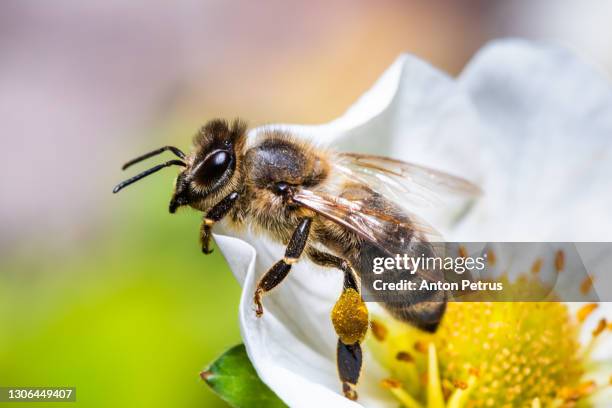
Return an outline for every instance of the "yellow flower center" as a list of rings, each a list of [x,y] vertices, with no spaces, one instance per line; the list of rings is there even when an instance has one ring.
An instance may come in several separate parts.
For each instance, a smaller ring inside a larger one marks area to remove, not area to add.
[[[564,303],[555,302],[449,302],[444,318],[435,334],[428,334],[383,316],[373,318],[368,344],[374,355],[388,370],[390,377],[382,380],[381,385],[389,390],[407,407],[457,408],[464,407],[526,407],[571,406],[579,401],[582,406],[589,406],[588,397],[598,390],[597,383],[583,379],[589,363],[590,348],[583,349],[578,340],[580,326],[597,306],[593,304],[584,306],[574,318]],[[609,326],[603,319],[593,333],[593,340]]]
[[[559,387],[571,386],[579,382],[583,369],[578,353],[577,327],[571,323],[566,306],[560,303],[533,303],[449,303],[447,323],[442,326],[434,342],[439,353],[439,360],[445,364],[440,368],[452,383],[465,382],[469,376],[469,368],[475,369],[479,376],[478,387],[472,392],[473,406],[492,406],[491,400],[499,407],[507,404],[525,406],[537,397],[546,405],[554,398]],[[470,367],[465,365],[470,361]]]

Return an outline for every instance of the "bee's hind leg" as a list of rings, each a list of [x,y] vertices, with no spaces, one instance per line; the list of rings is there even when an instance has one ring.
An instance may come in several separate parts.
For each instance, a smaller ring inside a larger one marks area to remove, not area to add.
[[[360,344],[366,335],[369,325],[368,310],[361,297],[359,290],[355,273],[348,261],[334,255],[311,248],[308,252],[310,259],[318,265],[340,269],[344,274],[343,290],[332,311],[331,317],[334,328],[339,337],[337,345],[337,365],[344,395],[351,400],[357,400],[357,393],[355,388],[359,378],[362,364],[362,352]]]
[[[338,339],[337,350],[337,365],[340,378],[342,382],[342,391],[346,398],[353,400],[357,400],[358,396],[355,388],[359,378],[362,364],[362,350],[359,342],[349,345],[344,344],[340,339]]]
[[[292,266],[299,258],[304,250],[308,239],[312,218],[306,218],[302,219],[292,235],[286,248],[285,257],[273,265],[262,277],[259,281],[254,296],[254,301],[256,308],[256,314],[259,318],[263,313],[262,298],[264,294],[280,284],[288,274]]]

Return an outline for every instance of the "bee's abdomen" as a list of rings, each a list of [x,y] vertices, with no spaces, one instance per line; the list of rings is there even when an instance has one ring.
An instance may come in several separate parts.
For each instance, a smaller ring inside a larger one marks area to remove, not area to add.
[[[408,323],[428,332],[435,332],[444,314],[446,307],[446,297],[444,291],[432,291],[429,299],[418,301],[415,303],[380,303],[392,316],[401,321]]]
[[[373,265],[376,258],[390,258],[390,253],[375,245],[365,242],[355,258],[351,262],[358,271],[361,278],[361,285],[362,295],[366,301],[375,301],[382,305],[392,316],[399,320],[410,324],[421,329],[432,332],[436,330],[444,314],[446,306],[446,292],[437,289],[423,290],[374,290],[376,279],[385,282],[412,282],[414,288],[421,288],[422,283],[431,284],[442,278],[439,271],[422,271],[412,274],[408,271],[403,269],[386,269],[380,274],[373,273]],[[409,256],[418,256],[415,252],[415,245],[401,249],[397,249],[391,252],[402,256],[405,252]],[[428,243],[417,245],[419,253],[427,251]]]

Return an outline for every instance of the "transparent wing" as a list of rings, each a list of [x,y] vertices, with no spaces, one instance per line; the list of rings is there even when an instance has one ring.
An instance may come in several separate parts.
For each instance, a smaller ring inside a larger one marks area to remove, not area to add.
[[[407,249],[413,244],[418,244],[424,242],[441,242],[439,234],[431,227],[417,217],[404,211],[400,214],[394,215],[366,205],[361,201],[348,199],[343,197],[306,189],[302,189],[291,197],[294,202],[312,210],[324,217],[352,231],[364,239],[374,244],[392,256]]]
[[[336,170],[350,179],[372,187],[376,191],[404,207],[412,205],[419,206],[425,206],[438,205],[450,196],[467,199],[476,197],[481,194],[481,189],[474,184],[462,178],[422,166],[386,157],[373,155],[350,153],[337,153],[337,159],[333,165]]]
[[[394,215],[366,205],[363,202],[321,192],[303,189],[293,194],[292,198],[295,203],[312,210],[318,214],[346,228],[377,247],[389,257],[406,254],[410,256],[418,256],[425,253],[433,254],[438,252],[441,240],[436,231],[413,215],[405,213]],[[434,281],[440,279],[438,271],[419,269],[418,275],[422,278]]]

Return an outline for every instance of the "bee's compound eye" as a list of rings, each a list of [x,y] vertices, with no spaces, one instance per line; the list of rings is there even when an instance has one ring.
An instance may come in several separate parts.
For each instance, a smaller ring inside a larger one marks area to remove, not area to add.
[[[274,185],[274,192],[279,195],[283,195],[287,193],[289,190],[289,186],[287,183],[283,182],[279,182]]]
[[[204,162],[197,167],[194,175],[197,182],[207,185],[212,183],[220,178],[228,168],[231,162],[231,155],[225,151],[219,151],[206,158]]]

